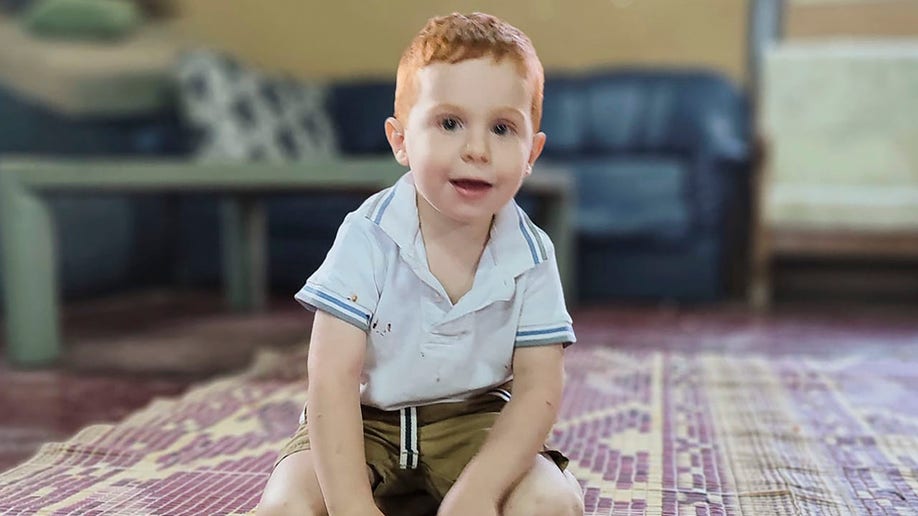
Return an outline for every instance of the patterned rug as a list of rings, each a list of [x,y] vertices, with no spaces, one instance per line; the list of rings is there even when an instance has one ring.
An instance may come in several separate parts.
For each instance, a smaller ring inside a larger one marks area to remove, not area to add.
[[[913,354],[822,358],[656,352],[625,352],[584,343],[570,347],[567,356],[568,380],[562,417],[553,434],[553,443],[572,457],[571,469],[585,487],[587,515],[665,515],[918,514],[918,358]],[[304,395],[304,382],[291,379],[291,371],[304,371],[302,360],[265,355],[251,372],[202,385],[178,399],[160,399],[118,424],[88,427],[65,443],[47,443],[32,460],[0,475],[0,514],[94,515],[99,514],[244,514],[254,509],[277,451],[294,428]]]

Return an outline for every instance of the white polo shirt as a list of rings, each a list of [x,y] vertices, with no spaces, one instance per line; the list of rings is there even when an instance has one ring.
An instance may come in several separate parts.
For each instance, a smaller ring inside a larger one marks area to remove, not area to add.
[[[489,240],[481,257],[472,288],[454,305],[429,268],[419,225],[414,184],[410,171],[391,187],[370,197],[355,211],[347,215],[323,264],[294,297],[309,310],[322,310],[368,332],[360,403],[386,410],[466,399],[512,379],[511,363],[515,347],[573,343],[576,339],[565,304],[552,243],[546,234],[534,225],[513,200],[496,215]]]

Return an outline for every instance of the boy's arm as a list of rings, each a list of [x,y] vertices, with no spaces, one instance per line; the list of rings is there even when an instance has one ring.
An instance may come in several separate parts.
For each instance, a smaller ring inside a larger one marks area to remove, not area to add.
[[[360,377],[366,349],[366,334],[358,328],[318,309],[315,316],[308,356],[308,392],[307,413],[308,429],[317,477],[330,514],[372,514],[377,513],[368,479],[359,396]]]
[[[562,344],[515,348],[513,362],[513,372],[514,376],[511,400],[501,412],[479,452],[465,468],[456,483],[463,490],[476,496],[486,496],[496,504],[500,503],[514,486],[532,466],[535,456],[541,451],[549,432],[556,420],[562,395],[564,377]]]

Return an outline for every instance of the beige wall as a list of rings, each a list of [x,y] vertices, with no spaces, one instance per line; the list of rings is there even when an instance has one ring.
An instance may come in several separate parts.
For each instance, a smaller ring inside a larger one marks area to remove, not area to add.
[[[852,36],[918,36],[918,0],[823,0],[819,2],[796,0],[791,0],[786,19],[786,37],[793,38]]]
[[[744,76],[746,0],[502,0],[480,1],[408,0],[174,0],[182,25],[194,36],[271,70],[283,70],[302,77],[335,78],[346,76],[393,77],[401,51],[429,16],[451,12],[483,10],[502,17],[529,33],[547,69],[582,69],[605,65],[638,64],[667,65],[696,65],[714,68],[739,81]]]

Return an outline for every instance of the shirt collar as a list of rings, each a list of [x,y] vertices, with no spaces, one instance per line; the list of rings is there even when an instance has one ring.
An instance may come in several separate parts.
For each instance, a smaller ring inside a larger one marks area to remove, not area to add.
[[[487,265],[485,261],[493,261],[492,265],[501,270],[509,277],[514,278],[529,269],[547,260],[547,252],[545,238],[514,200],[510,200],[497,214],[491,230],[489,242],[483,255],[481,265]],[[366,217],[379,226],[399,247],[403,252],[412,250],[419,230],[419,223],[416,200],[416,191],[412,174],[410,170],[380,196],[376,204],[371,208]]]

